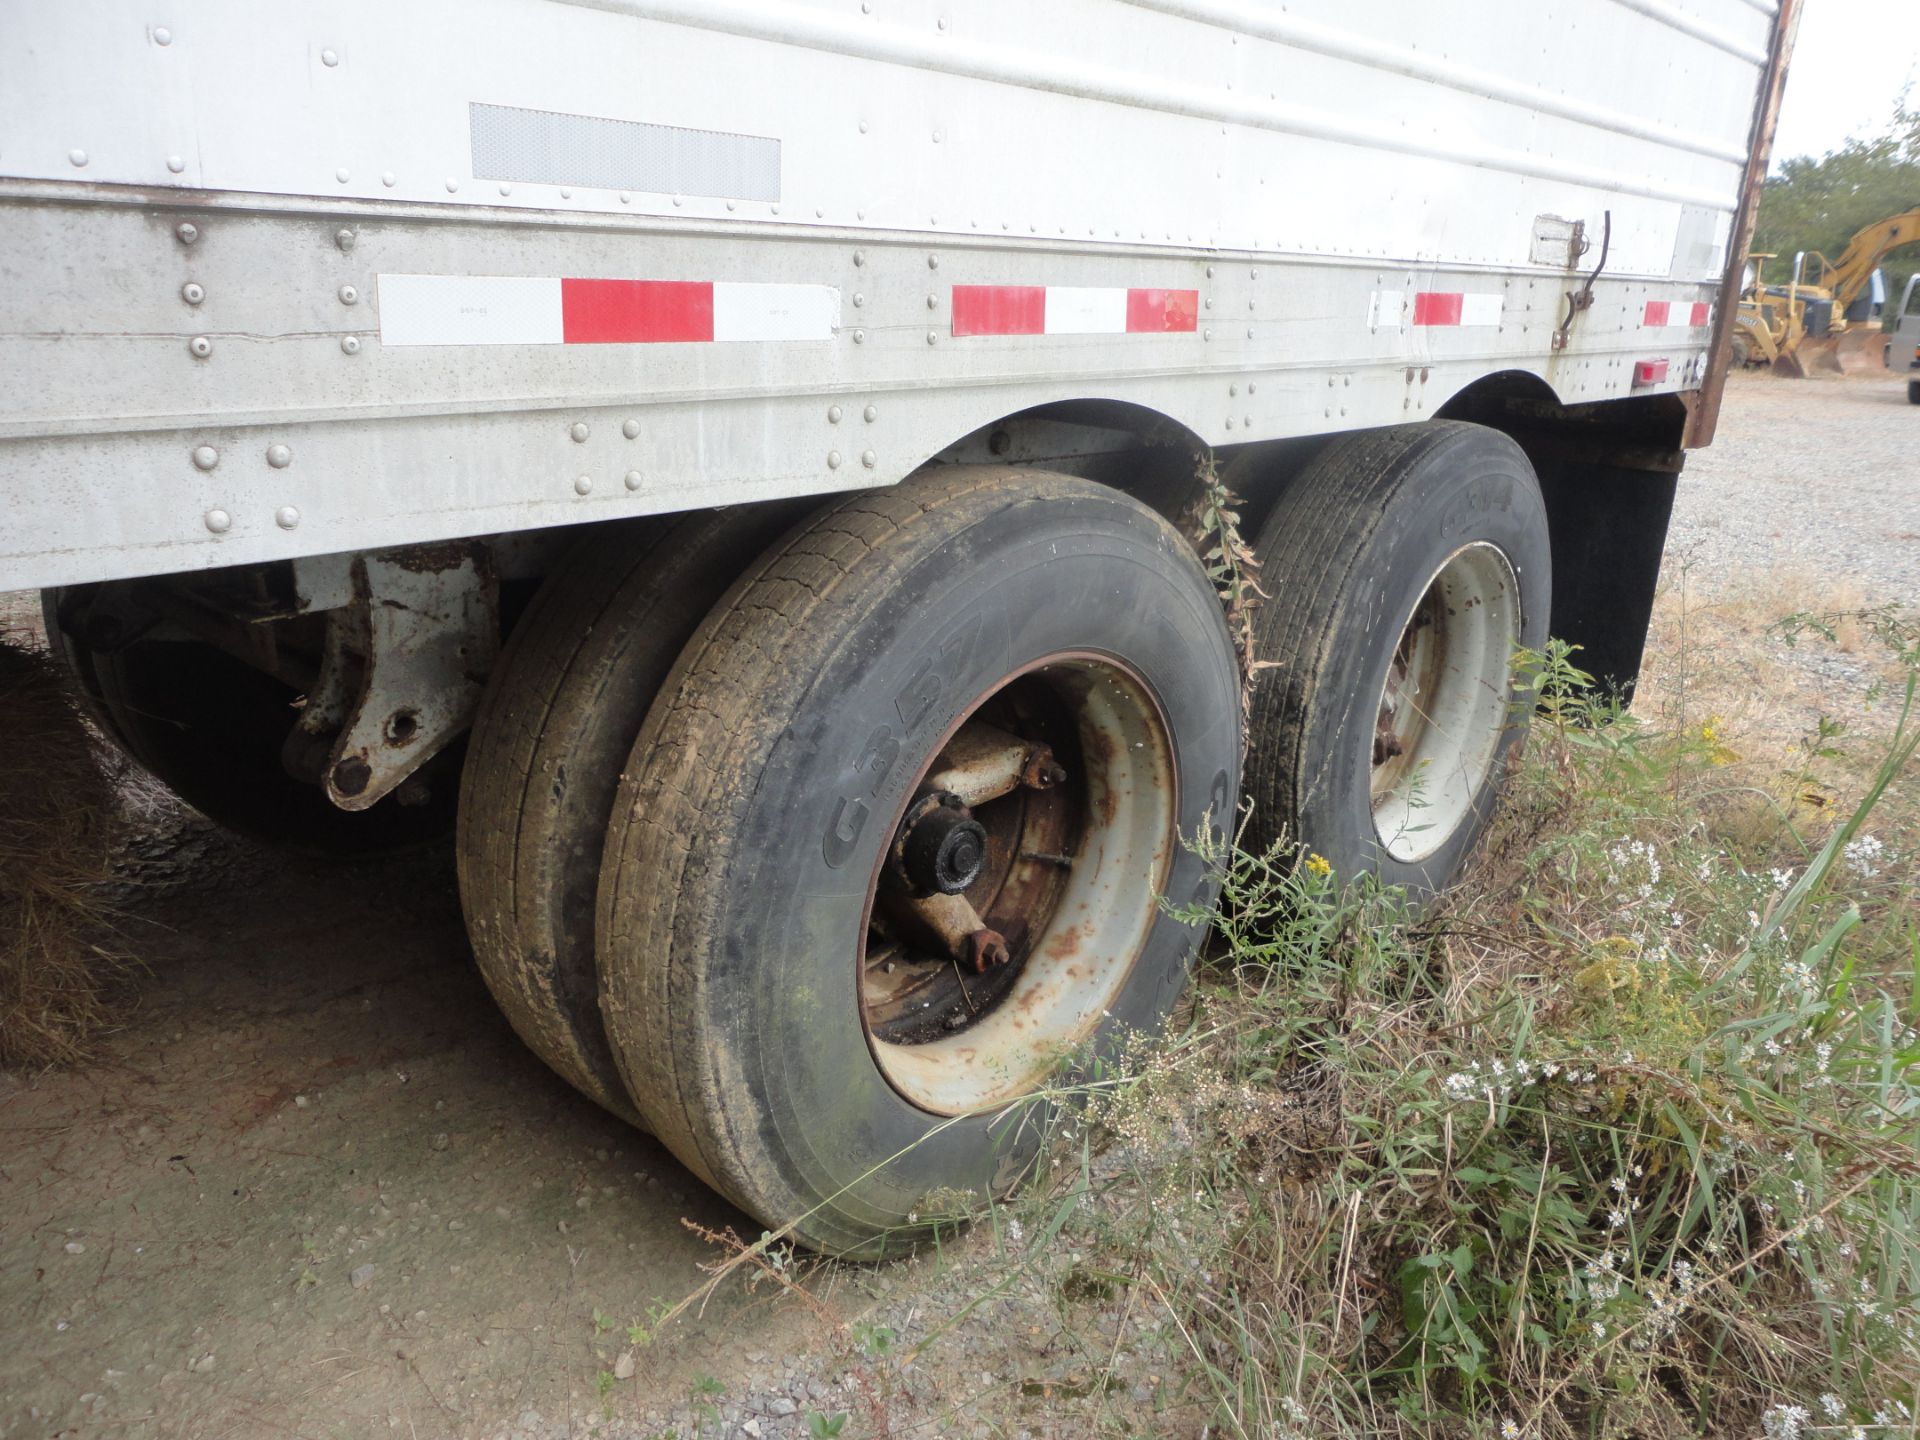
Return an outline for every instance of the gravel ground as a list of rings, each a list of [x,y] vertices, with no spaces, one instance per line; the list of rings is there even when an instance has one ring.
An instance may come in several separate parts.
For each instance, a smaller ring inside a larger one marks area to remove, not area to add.
[[[1710,448],[1692,454],[1683,475],[1668,543],[1669,559],[1688,556],[1696,573],[1711,584],[1725,584],[1766,572],[1797,571],[1847,581],[1870,604],[1920,605],[1920,407],[1909,405],[1900,376],[1788,381],[1762,373],[1733,376],[1729,382],[1717,439]]]
[[[877,1269],[826,1267],[808,1275],[809,1299],[734,1284],[651,1346],[629,1346],[625,1326],[696,1287],[713,1252],[680,1222],[757,1234],[646,1138],[625,1129],[542,1070],[508,1033],[474,975],[444,854],[397,865],[313,869],[219,835],[166,800],[147,796],[152,822],[128,855],[127,920],[150,969],[94,1067],[0,1081],[10,1211],[0,1243],[0,1435],[388,1434],[516,1440],[674,1435],[792,1437],[826,1433],[842,1412],[852,1435],[1079,1436],[1123,1416],[1146,1433],[1192,1434],[1196,1417],[1162,1386],[1175,1357],[1112,1301],[1070,1299],[1061,1278],[1073,1259],[982,1228],[939,1256]],[[1642,708],[1666,706],[1690,647],[1707,647],[1726,691],[1776,695],[1775,674],[1793,676],[1803,712],[1843,707],[1874,681],[1870,655],[1783,649],[1764,629],[1783,610],[1828,602],[1920,604],[1920,415],[1896,379],[1791,382],[1742,375],[1730,384],[1717,445],[1691,457],[1680,491]],[[0,595],[0,625],[34,626],[33,597]],[[909,1367],[902,1357],[953,1322]]]

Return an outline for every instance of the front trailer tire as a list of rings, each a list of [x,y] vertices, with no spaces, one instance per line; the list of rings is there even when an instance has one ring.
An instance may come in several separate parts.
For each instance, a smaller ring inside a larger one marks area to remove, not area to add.
[[[741,570],[796,518],[807,502],[770,503],[599,527],[568,551],[511,633],[474,724],[462,784],[457,831],[460,890],[478,967],[498,1005],[526,1044],[569,1083],[613,1113],[635,1120],[601,1022],[593,933],[595,893],[608,820],[631,742],[684,644]]]
[[[642,1120],[692,1169],[751,1214],[818,1250],[871,1258],[914,1244],[955,1195],[1003,1195],[1031,1164],[1040,1115],[1007,1102],[1046,1083],[1058,1060],[1158,1026],[1181,991],[1201,935],[1156,903],[1212,900],[1218,880],[1180,838],[1224,826],[1237,797],[1241,740],[1237,666],[1217,598],[1190,550],[1165,522],[1121,493],[1059,475],[971,467],[931,473],[891,491],[848,497],[770,550],[700,627],[640,732],[616,803],[601,876],[596,930],[604,1017],[617,1061]],[[1023,674],[1020,705],[1077,707],[1079,733],[1061,736],[1061,759],[1087,776],[1086,846],[999,996],[951,1037],[893,1046],[870,1035],[868,928],[883,862],[920,777],[979,704]],[[1164,751],[1166,772],[1156,787],[1149,757]]]
[[[1255,546],[1267,599],[1255,613],[1255,674],[1247,787],[1254,844],[1295,843],[1324,858],[1343,881],[1369,875],[1424,896],[1455,878],[1492,815],[1508,759],[1524,731],[1525,713],[1511,692],[1513,647],[1541,648],[1547,640],[1552,579],[1547,517],[1535,473],[1517,444],[1496,430],[1458,422],[1431,422],[1352,434],[1330,444],[1289,486],[1263,525]]]

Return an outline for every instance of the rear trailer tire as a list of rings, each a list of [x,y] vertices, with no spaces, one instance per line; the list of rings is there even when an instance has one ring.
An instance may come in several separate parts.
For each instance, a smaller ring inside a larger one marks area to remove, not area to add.
[[[1907,391],[1908,399],[1911,404],[1920,405],[1920,379],[1913,379],[1908,382]]]
[[[1514,645],[1539,649],[1548,637],[1551,572],[1547,519],[1535,474],[1517,444],[1497,431],[1454,421],[1361,432],[1335,441],[1291,484],[1260,531],[1255,548],[1268,598],[1255,614],[1256,675],[1248,779],[1252,839],[1263,847],[1287,838],[1324,858],[1343,880],[1370,874],[1423,895],[1439,891],[1455,877],[1491,817],[1508,756],[1523,734],[1525,717],[1510,693]]]
[[[609,816],[632,740],[682,647],[734,578],[799,515],[799,505],[780,503],[623,524],[600,530],[571,549],[515,626],[492,676],[472,733],[460,800],[457,849],[461,895],[476,960],[491,993],[523,1042],[576,1089],[630,1122],[637,1119],[608,1045],[600,1012],[593,934],[595,894]]]
[[[870,1258],[908,1247],[953,1209],[942,1197],[1003,1195],[1023,1176],[1036,1147],[1041,1113],[1017,1107],[1067,1059],[1158,1026],[1181,991],[1202,933],[1167,916],[1157,899],[1210,901],[1218,880],[1179,838],[1225,822],[1237,795],[1240,730],[1237,667],[1219,603],[1192,553],[1167,523],[1125,495],[1062,475],[966,467],[842,501],[767,553],[699,629],[639,735],[614,811],[600,884],[597,935],[603,1008],[616,1059],[644,1122],[688,1165],[739,1206],[817,1250]],[[1005,949],[973,948],[948,925],[954,948],[942,953],[941,907],[969,908]],[[937,884],[951,843],[979,872],[957,895],[921,895],[914,878]]]
[[[322,789],[288,774],[281,757],[296,714],[297,689],[203,641],[137,639],[107,648],[63,631],[60,615],[69,607],[70,592],[48,591],[42,598],[50,649],[67,664],[90,703],[93,718],[126,754],[180,799],[217,825],[295,853],[331,857],[371,855],[409,849],[442,839],[452,829],[463,745],[450,746],[423,766],[404,794],[388,795],[366,811],[350,812],[335,807]]]

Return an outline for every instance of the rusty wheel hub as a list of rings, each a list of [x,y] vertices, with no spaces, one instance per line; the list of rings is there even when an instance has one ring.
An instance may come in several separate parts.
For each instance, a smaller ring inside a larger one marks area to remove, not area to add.
[[[1154,889],[1172,855],[1174,804],[1170,748],[1157,705],[1136,679],[1108,660],[1063,656],[1016,675],[977,703],[942,743],[905,805],[874,883],[862,967],[862,1015],[880,1067],[905,1097],[927,1109],[953,1114],[1033,1079],[1091,1027],[1130,965],[1154,915]]]

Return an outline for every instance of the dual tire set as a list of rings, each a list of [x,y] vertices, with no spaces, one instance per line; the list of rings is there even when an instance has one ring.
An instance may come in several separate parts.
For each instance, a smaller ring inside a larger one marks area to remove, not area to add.
[[[577,1089],[657,1135],[687,1166],[748,1213],[821,1251],[871,1257],[911,1246],[939,1221],[1013,1188],[1033,1163],[1056,1087],[1087,1057],[1161,1025],[1182,991],[1203,936],[1162,903],[1211,902],[1219,883],[1190,842],[1236,831],[1244,783],[1253,843],[1296,838],[1339,870],[1431,892],[1451,879],[1486,822],[1517,726],[1510,687],[1513,647],[1544,643],[1551,581],[1545,513],[1531,468],[1511,440],[1477,426],[1439,422],[1338,438],[1284,485],[1256,539],[1266,598],[1255,615],[1258,670],[1245,742],[1241,675],[1218,595],[1185,539],[1126,493],[1050,472],[952,466],[816,508],[779,505],[680,516],[596,531],[544,583],[508,639],[468,745],[457,810],[461,891],[481,972],[520,1036]]]

